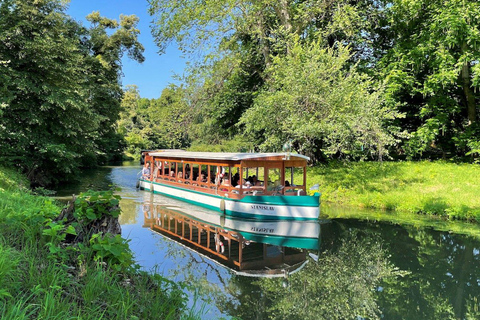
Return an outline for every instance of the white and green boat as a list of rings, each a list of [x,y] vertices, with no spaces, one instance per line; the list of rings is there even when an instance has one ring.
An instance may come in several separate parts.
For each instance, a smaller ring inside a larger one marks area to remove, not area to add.
[[[308,157],[296,154],[270,153],[232,153],[190,152],[174,150],[165,150],[145,153],[145,163],[139,183],[140,188],[221,212],[228,216],[261,220],[315,220],[319,218],[320,194],[306,195],[306,168]]]

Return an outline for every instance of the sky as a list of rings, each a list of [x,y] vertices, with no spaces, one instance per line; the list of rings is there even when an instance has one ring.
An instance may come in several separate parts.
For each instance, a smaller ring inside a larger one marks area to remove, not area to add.
[[[112,19],[119,19],[120,14],[130,15],[134,14],[141,19],[137,27],[141,32],[139,36],[139,40],[145,48],[144,55],[146,60],[141,64],[131,60],[125,55],[122,61],[123,67],[123,72],[122,85],[138,85],[140,96],[144,98],[159,98],[163,89],[167,87],[169,83],[176,83],[173,77],[174,74],[182,74],[186,61],[181,56],[181,52],[173,45],[166,49],[166,53],[161,56],[157,53],[158,49],[154,43],[153,38],[150,32],[150,21],[152,20],[147,11],[148,4],[146,0],[71,0],[68,9],[66,13],[88,28],[89,24],[85,19],[88,14],[94,11],[99,11],[102,16]]]

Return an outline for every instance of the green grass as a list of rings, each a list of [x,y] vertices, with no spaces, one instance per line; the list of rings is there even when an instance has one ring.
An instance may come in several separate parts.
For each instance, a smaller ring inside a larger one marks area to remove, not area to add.
[[[42,235],[48,221],[60,213],[60,208],[51,199],[32,195],[26,188],[26,180],[20,175],[13,171],[0,168],[0,319],[122,319],[196,319],[200,316],[186,309],[187,298],[183,292],[181,286],[158,275],[137,271],[133,268],[122,270],[114,270],[105,265],[88,259],[93,253],[81,251],[76,255],[65,249],[65,254],[69,259],[59,259],[62,255],[52,255],[48,248],[48,239]]]
[[[332,163],[332,164],[314,167],[308,170],[308,178],[309,184],[319,183],[323,202],[359,207],[418,214],[435,215],[452,219],[480,221],[480,166],[471,164],[458,164],[443,162],[382,162]]]

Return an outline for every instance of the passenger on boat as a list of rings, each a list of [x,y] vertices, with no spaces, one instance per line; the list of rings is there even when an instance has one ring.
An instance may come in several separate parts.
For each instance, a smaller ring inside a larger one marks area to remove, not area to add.
[[[177,178],[179,182],[181,182],[183,178],[183,172],[181,171],[179,171],[177,175]]]
[[[230,187],[230,184],[228,179],[223,179],[221,186],[220,191],[229,191],[228,187]]]
[[[142,178],[147,179],[151,178],[150,177],[150,167],[149,169],[148,165],[144,167],[143,166],[142,173]]]
[[[240,177],[238,171],[233,177],[232,182],[232,186],[237,187]]]

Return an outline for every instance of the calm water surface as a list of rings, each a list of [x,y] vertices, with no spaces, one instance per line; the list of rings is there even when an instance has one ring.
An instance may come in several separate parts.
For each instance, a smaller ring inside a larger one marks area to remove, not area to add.
[[[122,166],[103,167],[85,173],[81,182],[74,185],[64,186],[59,192],[59,196],[66,196],[90,189],[105,189],[114,184],[120,188],[122,214],[120,218],[123,236],[131,240],[130,245],[138,262],[144,269],[187,284],[186,291],[190,297],[190,306],[203,314],[203,319],[375,319],[480,319],[480,227],[473,225],[454,224],[454,230],[468,230],[467,234],[462,234],[440,231],[413,223],[401,224],[389,222],[378,222],[370,216],[370,220],[338,218],[321,225],[319,249],[309,251],[308,262],[303,269],[285,278],[256,278],[237,275],[229,269],[178,243],[151,230],[145,220],[145,208],[153,203],[166,208],[180,208],[183,212],[194,211],[195,207],[157,195],[135,189],[136,179],[141,167],[133,163],[126,163]],[[354,213],[349,216],[359,216]]]

